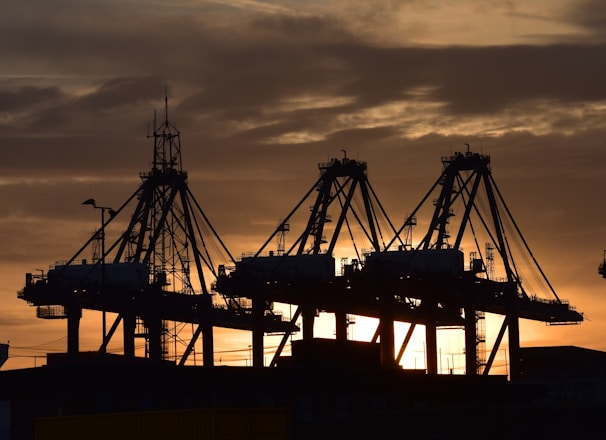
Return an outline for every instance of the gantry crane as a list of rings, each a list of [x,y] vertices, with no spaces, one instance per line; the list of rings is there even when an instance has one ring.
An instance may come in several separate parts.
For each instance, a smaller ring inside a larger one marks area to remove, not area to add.
[[[213,326],[252,330],[252,365],[263,366],[265,332],[285,334],[270,365],[275,366],[289,335],[299,330],[296,321],[302,316],[304,340],[314,339],[314,319],[319,311],[334,313],[336,340],[347,340],[348,313],[380,319],[373,342],[379,340],[382,366],[396,367],[417,323],[426,326],[427,372],[437,373],[437,330],[440,326],[465,328],[466,374],[488,374],[504,334],[508,330],[511,377],[519,373],[519,318],[555,324],[581,323],[584,316],[558,297],[530,251],[493,180],[489,157],[468,151],[443,159],[444,171],[398,231],[393,226],[369,182],[366,163],[345,157],[320,164],[320,177],[255,254],[234,260],[187,187],[187,175],[181,168],[179,133],[166,117],[160,127],[154,123],[154,153],[152,170],[142,176],[142,186],[116,211],[97,205],[93,199],[84,202],[102,210],[102,226],[69,261],[56,264],[45,276],[26,275],[26,285],[17,295],[37,308],[39,317],[68,319],[68,354],[79,352],[78,327],[83,308],[104,312],[103,340],[99,352],[103,352],[122,322],[124,355],[135,356],[135,337],[145,338],[146,357],[157,360],[166,359],[167,322],[190,323],[196,326],[178,362],[184,364],[202,333],[204,365],[213,365]],[[521,269],[512,249],[515,244],[521,247],[540,274],[552,297],[542,298],[522,284]],[[485,342],[479,328],[484,311],[505,317],[488,361],[484,361],[477,348]],[[413,247],[411,231],[431,194],[440,188],[422,240]],[[132,201],[137,203],[127,227],[110,246],[104,245],[111,225]],[[394,348],[394,325],[396,321],[412,324],[397,357]],[[273,302],[296,305],[296,311],[289,322],[273,312]],[[236,265],[233,271],[210,254],[209,239],[216,240],[225,254],[223,260]],[[335,268],[335,252],[349,252],[355,256],[337,276]],[[305,220],[299,222],[300,209],[314,191],[318,193]],[[299,224],[303,230],[287,250],[285,234]],[[505,278],[494,278],[494,249]],[[109,332],[105,330],[105,311],[117,314]],[[474,248],[467,270],[464,264],[463,246]],[[81,255],[88,247],[96,248],[90,264]],[[267,251],[268,243],[278,237],[278,252]],[[219,307],[212,292],[218,292],[224,303]],[[488,243],[483,258],[480,242]],[[342,234],[352,241],[343,246]],[[215,278],[208,288],[206,279]],[[405,241],[399,237],[406,230]]]
[[[235,270],[217,278],[216,290],[226,296],[252,299],[254,312],[263,310],[267,301],[296,305],[293,323],[302,316],[302,340],[314,339],[314,321],[318,312],[334,313],[336,341],[347,340],[348,314],[379,318],[381,362],[385,365],[394,366],[393,321],[426,323],[425,309],[414,299],[378,288],[381,282],[353,283],[357,273],[362,270],[363,255],[370,252],[381,252],[385,247],[385,240],[397,233],[368,179],[366,162],[350,159],[343,150],[344,157],[319,164],[320,176],[291,212],[284,219],[257,252],[236,262]],[[303,226],[300,233],[289,248],[276,254],[272,251],[267,252],[267,245],[284,230],[287,223],[291,234],[296,223]],[[460,310],[453,308],[432,311],[432,318],[437,325],[463,325]],[[253,335],[253,363],[261,366],[263,350],[262,333],[259,328]],[[342,275],[336,276],[335,255],[337,251],[354,253],[354,258],[344,266]],[[310,212],[306,219],[296,221],[297,215],[301,215],[301,208],[314,192],[318,193],[311,203]],[[275,366],[286,341],[286,334],[275,354],[271,365]],[[404,246],[404,241],[397,240],[396,246]]]
[[[250,303],[218,296],[212,290],[213,281],[226,266],[235,261],[190,190],[181,161],[180,133],[168,118],[168,104],[165,98],[165,118],[159,125],[154,118],[153,138],[154,150],[151,170],[141,175],[142,184],[116,211],[97,205],[93,198],[82,202],[102,210],[101,228],[66,262],[57,263],[45,276],[26,275],[26,286],[18,293],[18,297],[37,307],[38,318],[68,318],[68,354],[76,355],[79,351],[79,326],[83,308],[103,312],[103,336],[99,351],[104,354],[121,323],[123,332],[123,354],[128,357],[136,357],[135,339],[142,338],[145,342],[144,357],[154,360],[173,360],[183,365],[194,351],[196,342],[202,334],[203,365],[213,365],[214,351],[213,327],[247,330],[254,328]],[[270,303],[255,318],[260,331],[295,333],[299,329],[272,311]],[[132,212],[125,230],[117,230],[121,215]],[[108,331],[105,326],[106,311],[116,315]],[[84,257],[85,250],[93,248],[92,261]]]
[[[303,317],[303,339],[313,338],[313,321],[317,310],[335,313],[337,340],[346,338],[347,313],[380,318],[374,341],[380,340],[381,366],[390,367],[397,365],[417,324],[425,325],[428,374],[437,373],[437,330],[440,326],[463,328],[465,333],[466,375],[488,374],[505,333],[508,332],[511,377],[520,373],[519,318],[554,324],[575,324],[583,321],[584,316],[558,297],[529,248],[502,197],[492,176],[489,156],[473,153],[468,150],[443,159],[443,171],[427,194],[398,230],[394,230],[366,177],[366,163],[345,158],[320,165],[321,176],[286,219],[284,225],[315,189],[318,193],[303,232],[286,253],[263,255],[262,251],[282,227],[278,228],[257,253],[236,263],[236,270],[217,279],[217,290],[235,297],[246,297],[259,302],[261,311],[265,300],[297,305],[293,320]],[[335,275],[334,258],[335,245],[342,228],[353,239],[353,224],[359,226],[368,248],[361,252],[355,244],[352,249],[356,256],[339,277]],[[505,317],[487,361],[477,347],[484,347],[483,321],[485,312]],[[418,244],[413,247],[410,242],[410,229],[417,224],[421,209],[436,189],[439,193],[433,204],[433,212],[427,216],[427,230]],[[538,271],[543,285],[547,290],[547,299],[530,290],[521,280],[526,270]],[[394,321],[411,323],[399,353],[395,356]],[[394,238],[386,242],[384,232],[380,229],[377,214],[381,214]],[[337,214],[331,237],[327,237],[330,221],[329,206],[336,207]],[[471,248],[469,266],[465,267],[464,246]],[[495,260],[504,275],[499,280],[495,276]],[[257,356],[262,352],[261,338],[255,340]],[[527,270],[521,265],[520,255],[530,264]],[[403,242],[399,235],[407,229],[407,238]],[[358,204],[353,203],[355,193],[360,195]]]
[[[428,216],[427,230],[414,249],[387,250],[370,253],[365,260],[366,276],[380,284],[384,290],[391,290],[420,300],[429,311],[461,307],[464,311],[466,374],[489,373],[506,329],[508,333],[509,360],[512,378],[520,373],[519,318],[544,322],[550,324],[575,324],[583,321],[583,315],[559,298],[528,246],[497,187],[491,172],[489,156],[471,152],[468,145],[467,151],[443,158],[443,171],[429,191],[398,231],[404,230],[412,218],[416,218],[434,191],[438,192],[437,199],[432,200],[433,214]],[[478,330],[478,320],[484,319],[484,311],[505,317],[487,362],[479,361],[483,357],[476,348],[485,342]],[[429,373],[436,373],[438,368],[435,320],[427,319],[426,326],[427,368]],[[538,278],[542,292],[530,291],[526,282],[532,280],[531,274]],[[463,248],[470,250],[471,259],[467,270],[464,263]],[[503,273],[503,278],[495,279],[495,261]],[[487,247],[484,256],[481,249],[484,242]]]

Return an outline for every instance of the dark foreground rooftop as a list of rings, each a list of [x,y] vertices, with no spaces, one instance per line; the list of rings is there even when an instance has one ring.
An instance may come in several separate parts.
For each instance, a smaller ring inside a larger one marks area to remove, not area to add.
[[[396,439],[403,438],[420,439],[437,438],[464,439],[484,437],[503,439],[538,438],[577,438],[604,431],[603,416],[606,405],[606,381],[603,374],[533,376],[513,383],[503,376],[429,375],[420,370],[305,366],[266,368],[238,367],[186,367],[169,364],[129,363],[115,357],[98,357],[82,356],[76,359],[54,356],[45,367],[0,372],[0,439],[143,438],[260,439]]]

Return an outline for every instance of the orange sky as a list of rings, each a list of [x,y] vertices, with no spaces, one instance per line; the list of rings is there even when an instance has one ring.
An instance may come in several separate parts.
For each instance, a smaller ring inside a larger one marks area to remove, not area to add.
[[[65,351],[66,322],[37,320],[34,309],[15,297],[26,275],[72,256],[98,225],[98,214],[80,203],[90,197],[107,206],[118,206],[139,187],[139,173],[149,170],[153,150],[146,136],[155,110],[162,110],[165,86],[169,86],[169,117],[181,131],[184,164],[192,191],[233,255],[256,251],[317,178],[317,163],[343,154],[368,162],[368,177],[395,224],[417,205],[441,172],[441,158],[466,148],[492,156],[492,173],[522,232],[558,295],[586,314],[586,321],[578,326],[548,327],[542,324],[522,323],[522,346],[573,345],[606,351],[606,282],[596,271],[603,258],[606,209],[601,199],[606,161],[605,11],[601,0],[513,1],[298,1],[183,1],[172,4],[131,2],[59,0],[48,4],[27,0],[4,5],[0,23],[0,53],[4,62],[0,73],[0,266],[2,307],[0,341],[11,341],[11,358],[3,368],[39,365],[47,351]],[[86,314],[82,324],[82,349],[95,349],[100,331],[97,317]],[[352,332],[361,339],[369,334],[361,319]]]

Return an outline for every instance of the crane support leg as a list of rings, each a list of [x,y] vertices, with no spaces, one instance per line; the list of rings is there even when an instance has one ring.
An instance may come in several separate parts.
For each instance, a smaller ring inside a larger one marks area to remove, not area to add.
[[[212,301],[210,293],[203,295],[204,301],[202,304],[202,318],[200,324],[202,331],[202,338],[203,366],[214,366],[214,346],[213,323],[211,316],[212,310]]]
[[[394,329],[394,322],[393,317],[389,316],[381,317],[380,332],[380,356],[381,366],[387,368],[395,367]]]
[[[426,323],[426,352],[427,374],[438,374],[437,343],[437,327],[436,323],[434,319],[430,317]]]
[[[125,314],[122,319],[123,325],[123,335],[124,355],[128,357],[135,357],[135,341],[136,317],[131,314]]]
[[[214,349],[213,328],[211,324],[205,325],[202,332],[203,348],[203,366],[214,366]]]
[[[341,310],[335,313],[335,326],[336,340],[343,341],[347,340],[347,315],[345,311]]]
[[[163,328],[162,321],[159,317],[155,316],[153,318],[149,318],[145,319],[145,324],[148,330],[148,338],[149,358],[155,361],[159,361],[163,359],[162,338]]]
[[[510,363],[510,379],[518,379],[521,375],[521,358],[520,345],[519,322],[518,317],[516,313],[511,313],[508,317],[509,324],[508,329],[508,335]]]
[[[260,295],[256,295],[252,302],[252,317],[253,321],[252,336],[252,365],[256,367],[262,367],[264,363],[264,323],[263,321],[265,309],[265,302]]]
[[[82,308],[76,304],[71,306],[67,307],[67,333],[68,345],[67,350],[69,355],[77,355],[79,351],[79,329],[80,321],[82,314]]]
[[[302,316],[303,338],[305,340],[309,340],[313,339],[314,335],[314,324],[316,311],[314,307],[304,307]]]
[[[477,374],[478,365],[477,364],[477,340],[476,323],[475,310],[471,307],[465,307],[465,356],[466,374],[472,376]]]

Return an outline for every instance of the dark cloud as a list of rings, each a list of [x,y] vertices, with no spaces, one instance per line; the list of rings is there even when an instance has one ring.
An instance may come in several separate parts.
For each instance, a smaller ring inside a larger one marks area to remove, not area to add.
[[[96,117],[105,110],[109,115],[122,113],[137,104],[150,106],[155,96],[161,95],[165,84],[176,84],[185,98],[179,108],[192,113],[224,120],[275,119],[276,114],[266,115],[286,98],[294,96],[317,95],[352,98],[349,105],[315,111],[318,124],[326,115],[321,112],[354,112],[398,101],[415,100],[415,92],[421,88],[429,90],[423,99],[443,103],[449,115],[490,114],[533,100],[546,100],[561,105],[602,100],[606,93],[603,81],[606,65],[602,56],[606,48],[601,45],[518,46],[473,48],[382,48],[367,44],[337,28],[333,20],[288,17],[250,21],[228,35],[224,29],[210,29],[195,26],[191,19],[176,26],[170,34],[150,33],[144,41],[134,41],[126,36],[126,46],[119,41],[98,38],[86,26],[72,31],[71,45],[63,46],[51,40],[45,43],[50,49],[62,46],[61,52],[49,54],[46,62],[57,69],[87,73],[92,67],[98,75],[110,75],[110,79],[99,84],[95,90],[68,100],[56,95],[61,90],[31,87],[4,91],[12,106],[32,105],[33,93],[41,94],[38,103],[53,100],[57,105],[41,109],[39,114],[30,117],[35,130],[51,124],[64,131],[65,126],[85,112],[101,125],[115,120]],[[111,74],[116,71],[138,72],[136,77],[115,77]],[[129,23],[131,31],[139,36],[147,31],[135,28],[137,21]],[[71,59],[78,60],[77,69],[70,67]],[[301,118],[302,126],[315,121]],[[157,21],[148,27],[154,29],[161,26]],[[97,41],[101,49],[90,43],[88,39]],[[38,55],[34,53],[29,56],[37,60]]]
[[[130,108],[135,105],[142,104],[149,107],[153,107],[158,101],[159,91],[162,91],[162,86],[167,87],[167,79],[151,76],[150,77],[122,78],[114,78],[104,83],[93,93],[85,95],[76,101],[75,107],[75,111],[104,112],[102,111],[118,112],[123,108]]]
[[[581,0],[571,5],[565,17],[566,21],[579,25],[586,29],[589,33],[585,40],[586,42],[591,44],[591,42],[603,37],[606,36],[606,11],[603,2],[599,0]]]
[[[0,112],[22,112],[33,106],[43,106],[50,101],[55,101],[63,99],[64,95],[58,87],[45,87],[41,88],[33,86],[14,87],[9,87],[3,88],[0,92]]]

